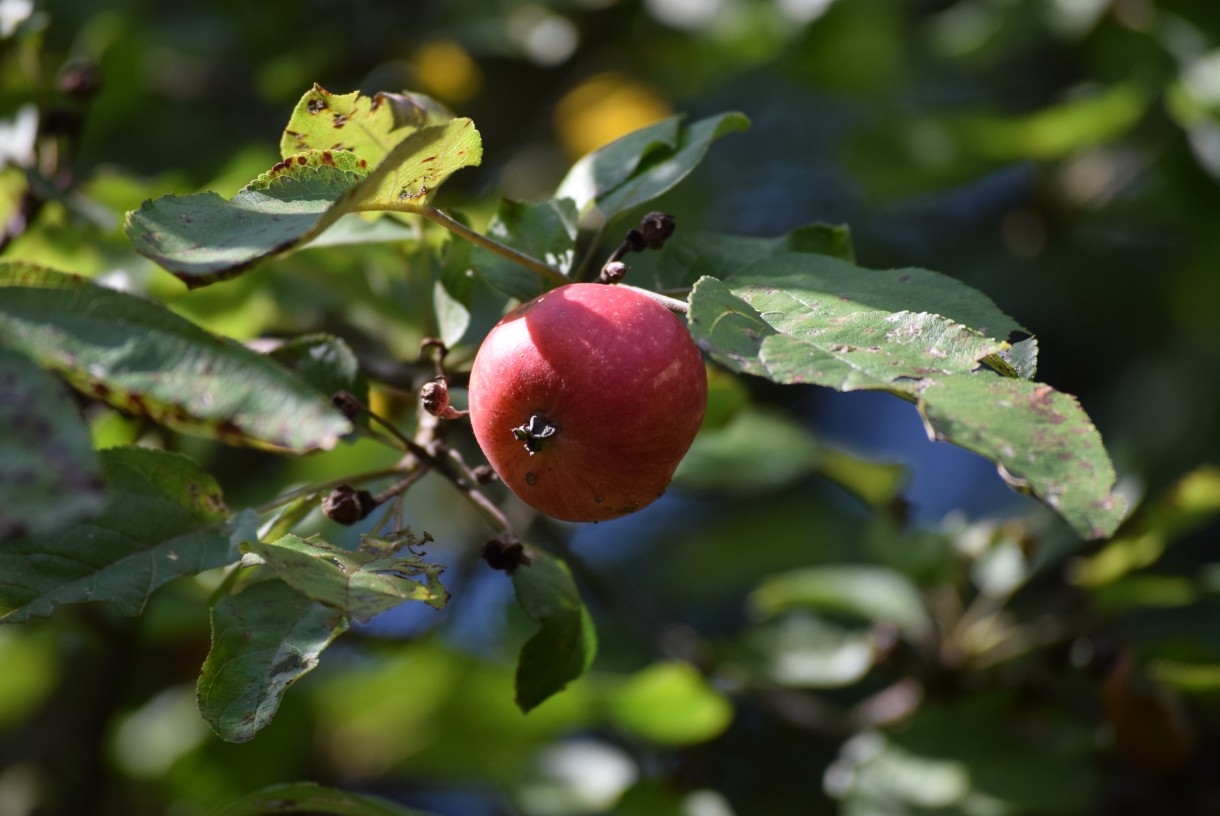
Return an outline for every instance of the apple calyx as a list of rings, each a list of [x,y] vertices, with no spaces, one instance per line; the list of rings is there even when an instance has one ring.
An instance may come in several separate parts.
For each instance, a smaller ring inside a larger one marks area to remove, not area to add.
[[[525,448],[531,456],[541,450],[543,441],[557,433],[559,427],[541,414],[532,414],[527,424],[511,429],[513,436],[524,443]]]

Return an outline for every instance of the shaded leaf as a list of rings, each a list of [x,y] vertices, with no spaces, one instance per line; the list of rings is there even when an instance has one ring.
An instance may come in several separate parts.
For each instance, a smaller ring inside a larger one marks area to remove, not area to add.
[[[415,554],[395,555],[400,550],[423,542],[408,533],[407,540],[389,540],[365,536],[359,549],[352,551],[342,549],[316,537],[305,539],[290,534],[270,543],[251,542],[247,549],[263,558],[282,580],[307,597],[337,610],[346,616],[363,622],[408,600],[422,601],[437,609],[444,607],[449,595],[438,579],[445,567],[438,564],[428,564]]]
[[[122,410],[149,417],[170,428],[226,441],[299,451],[333,447],[339,436],[352,430],[349,422],[314,388],[276,363],[230,340],[215,336],[158,304],[95,284],[86,279],[27,264],[0,264],[0,326],[11,345],[65,377],[77,389]]]
[[[351,793],[310,783],[290,783],[270,786],[231,803],[220,811],[216,816],[266,816],[270,814],[308,814],[312,816],[421,816],[429,816],[424,812],[403,807],[391,801],[372,795]]]
[[[574,203],[566,198],[536,203],[519,203],[503,199],[487,230],[488,236],[503,244],[523,252],[554,267],[565,275],[569,273],[574,259],[577,215]],[[521,300],[530,300],[544,290],[544,283],[538,274],[502,256],[480,247],[474,247],[470,260],[473,268],[498,290]]]
[[[907,578],[896,572],[882,567],[859,565],[812,567],[780,573],[766,579],[750,594],[749,601],[752,608],[762,615],[771,616],[793,609],[807,609],[825,613],[849,614],[870,623],[884,623],[894,625],[910,637],[920,640],[930,634],[932,622],[919,591]]]
[[[895,497],[906,479],[906,469],[899,465],[873,462],[829,447],[806,428],[784,415],[755,408],[738,410],[728,422],[717,427],[705,425],[675,472],[672,485],[684,490],[752,493],[772,491],[810,474],[819,474],[837,483],[873,506],[885,505]]]
[[[761,662],[757,668],[768,681],[794,688],[840,688],[859,682],[870,672],[876,662],[877,651],[867,628],[842,626],[812,614],[796,612],[750,628],[746,633],[745,640],[753,662]]]
[[[17,623],[34,616],[49,616],[59,605],[89,602],[109,602],[125,615],[139,614],[152,592],[170,580],[234,562],[238,557],[239,536],[247,529],[245,514],[232,518],[215,481],[187,456],[143,448],[112,448],[99,453],[107,503],[98,515],[47,535],[9,540],[0,545],[0,622]]]
[[[651,201],[679,183],[701,162],[712,142],[728,133],[745,130],[750,121],[741,113],[723,113],[683,126],[680,116],[675,116],[627,135],[577,161],[558,188],[555,198],[571,198],[582,215],[593,205],[607,222],[632,208]]]
[[[1092,95],[1080,97],[1019,117],[969,116],[953,123],[969,151],[989,159],[1006,160],[1029,158],[1046,160],[1061,157],[1089,147],[1116,139],[1129,130],[1144,116],[1152,96],[1141,79],[1119,84]]]
[[[37,536],[53,532],[99,510],[104,504],[99,462],[78,409],[61,383],[24,355],[0,346],[0,542],[15,535]]]
[[[722,428],[701,431],[674,473],[672,486],[688,490],[749,492],[774,490],[817,470],[824,448],[814,436],[798,424],[777,413],[758,410],[746,410],[738,413]]]
[[[1034,718],[1006,694],[978,693],[945,703],[930,703],[918,708],[910,722],[890,733],[871,731],[858,734],[843,745],[838,759],[828,767],[825,779],[826,791],[854,813],[920,814],[934,807],[954,814],[1000,813],[1076,814],[1088,810],[1087,803],[1092,801],[1096,744],[1095,728],[1081,719],[1069,717],[1052,707],[1042,707]]]
[[[1118,579],[1132,571],[1145,568],[1158,561],[1172,542],[1220,515],[1220,466],[1203,465],[1187,473],[1159,495],[1140,506],[1130,520],[1099,553],[1074,559],[1069,565],[1068,574],[1073,582],[1083,586],[1098,587]]]
[[[767,257],[793,253],[812,253],[828,255],[849,262],[854,261],[854,250],[849,226],[812,222],[775,237],[742,236],[713,232],[685,232],[680,230],[666,242],[662,250],[631,257],[632,274],[651,275],[657,289],[690,287],[703,276],[724,279]]]
[[[329,397],[340,391],[345,391],[355,396],[365,405],[368,401],[368,384],[361,373],[358,359],[347,343],[342,338],[324,334],[313,334],[297,337],[282,343],[269,352],[267,356],[298,376],[320,393]]]
[[[596,634],[591,619],[569,570],[565,563],[540,549],[529,549],[531,563],[518,567],[511,576],[518,603],[539,628],[523,647],[519,655],[516,676],[516,702],[523,712],[528,712],[585,672],[591,664],[596,652]]]
[[[280,580],[267,580],[247,586],[240,593],[221,598],[212,609],[212,645],[201,672],[197,690],[201,714],[218,736],[230,742],[247,742],[272,720],[287,687],[317,665],[321,652],[347,628],[347,620],[340,612],[311,600]]]

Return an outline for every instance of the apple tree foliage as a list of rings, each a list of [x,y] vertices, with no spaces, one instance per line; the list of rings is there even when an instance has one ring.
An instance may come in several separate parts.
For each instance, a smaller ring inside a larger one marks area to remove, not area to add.
[[[497,486],[480,479],[460,422],[439,421],[419,410],[405,428],[392,427],[369,408],[402,384],[361,360],[359,338],[314,331],[262,345],[209,329],[164,302],[29,261],[6,258],[0,265],[0,622],[11,626],[87,603],[138,616],[167,582],[211,575],[211,644],[197,678],[198,711],[217,736],[231,742],[251,741],[275,716],[292,684],[316,666],[337,638],[401,604],[419,602],[441,610],[451,600],[446,565],[429,556],[432,535],[409,527],[396,511],[407,491],[427,474],[439,475],[496,547],[516,551],[508,579],[532,632],[519,646],[514,703],[525,713],[564,693],[593,664],[598,638],[571,552],[529,540],[530,517]],[[994,553],[1019,565],[995,569],[991,597],[998,603],[1052,560],[1114,534],[1129,512],[1099,432],[1074,396],[1038,380],[1038,339],[984,294],[944,274],[921,268],[877,269],[857,265],[848,226],[815,223],[769,238],[679,231],[661,250],[629,261],[628,283],[674,299],[715,375],[707,425],[677,475],[673,489],[693,494],[768,490],[817,473],[884,517],[901,493],[901,473],[829,446],[785,417],[744,403],[742,383],[810,384],[840,391],[881,391],[910,403],[931,437],[990,459],[1009,486],[1043,503],[1054,546],[1030,556],[1001,529]],[[316,86],[301,97],[282,134],[279,160],[230,197],[212,192],[163,195],[126,214],[125,234],[136,250],[191,289],[237,286],[318,247],[392,244],[435,269],[435,284],[419,292],[442,344],[419,351],[422,370],[443,361],[458,400],[489,298],[498,310],[566,281],[592,279],[606,250],[643,210],[693,172],[716,142],[750,125],[741,113],[662,120],[577,160],[549,201],[504,201],[480,220],[439,208],[435,197],[450,176],[483,161],[483,145],[476,124],[415,93],[334,94]],[[767,687],[838,687],[858,681],[882,657],[868,633],[785,612],[803,610],[889,623],[900,641],[925,645],[938,636],[920,585],[936,558],[905,540],[891,567],[814,565],[761,578],[749,602],[765,626],[751,648],[778,661],[758,671]],[[234,504],[190,445],[120,444],[95,448],[77,407],[103,404],[147,427],[297,458],[369,442],[386,447],[390,457],[306,484],[283,484],[261,505]],[[637,734],[675,743],[716,732],[730,716],[726,699],[685,662],[675,660],[638,675],[600,700],[607,717]],[[918,758],[920,734],[975,711],[943,707],[900,736],[865,730],[840,760],[859,779],[888,784],[903,773],[929,774],[946,798],[966,784],[949,764]],[[284,785],[233,803],[224,813],[408,814],[392,802],[311,785]],[[350,548],[317,533],[317,506],[344,498],[377,505],[381,520]],[[638,715],[676,702],[685,707],[682,719]],[[1107,564],[1093,560],[1080,567],[1100,583]]]

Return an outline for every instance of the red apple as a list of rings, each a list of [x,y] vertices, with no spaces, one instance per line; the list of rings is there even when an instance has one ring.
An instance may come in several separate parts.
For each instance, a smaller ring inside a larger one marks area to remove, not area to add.
[[[707,383],[703,361],[684,323],[664,306],[635,290],[615,285],[577,283],[558,287],[517,308],[495,326],[484,341],[474,361],[469,384],[470,417],[478,443],[502,481],[526,503],[555,518],[572,521],[604,521],[636,511],[659,498],[698,431],[706,407]]]

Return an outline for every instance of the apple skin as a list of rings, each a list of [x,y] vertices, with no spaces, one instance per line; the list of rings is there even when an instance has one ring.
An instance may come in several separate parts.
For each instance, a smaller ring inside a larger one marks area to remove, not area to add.
[[[554,288],[506,315],[486,337],[474,361],[469,384],[469,415],[478,444],[503,482],[523,501],[549,516],[568,521],[602,521],[629,514],[655,501],[662,494],[700,427],[707,402],[707,379],[702,357],[683,322],[665,307],[637,291],[615,285],[576,283]],[[528,434],[532,421],[541,434]]]

